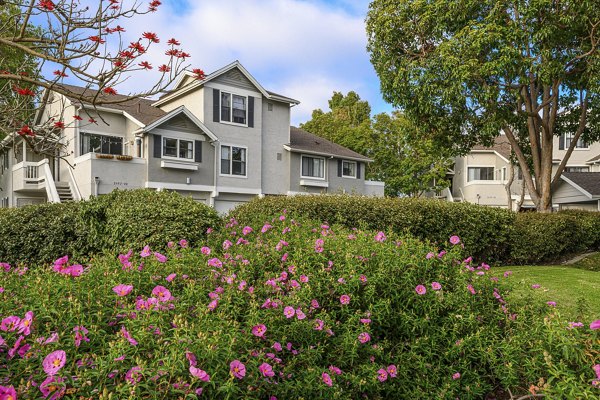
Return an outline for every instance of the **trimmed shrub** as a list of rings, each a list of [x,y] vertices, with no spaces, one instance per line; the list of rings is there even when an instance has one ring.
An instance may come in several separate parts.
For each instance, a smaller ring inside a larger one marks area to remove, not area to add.
[[[14,264],[19,263],[34,265],[51,262],[65,253],[80,256],[88,256],[104,251],[117,251],[144,243],[152,245],[157,249],[164,248],[169,240],[177,241],[183,239],[190,241],[198,241],[203,237],[207,228],[216,225],[220,220],[214,209],[173,192],[158,192],[150,190],[132,190],[130,191],[119,191],[87,201],[58,204],[48,204],[0,210],[0,261]]]
[[[457,235],[462,238],[466,251],[477,259],[492,262],[505,259],[509,249],[509,243],[514,222],[515,214],[509,211],[466,203],[450,203],[433,199],[395,198],[379,198],[344,195],[320,196],[267,197],[239,206],[231,212],[230,216],[237,218],[243,223],[260,223],[268,221],[283,210],[287,210],[290,215],[306,217],[344,225],[351,228],[356,227],[379,230],[390,230],[402,234],[406,234],[443,245],[451,235]]]
[[[531,385],[541,386],[540,392],[550,398],[594,398],[597,389],[592,387],[595,333],[584,330],[571,332],[554,322],[554,308],[536,302],[520,305],[507,300],[511,277],[497,276],[486,266],[471,265],[458,243],[444,252],[422,242],[388,233],[354,230],[284,217],[264,226],[243,227],[230,220],[227,228],[209,235],[201,249],[175,246],[162,255],[152,249],[138,254],[143,242],[130,255],[98,257],[81,272],[63,259],[55,268],[40,268],[23,273],[23,269],[0,267],[0,286],[4,288],[0,309],[4,327],[0,358],[3,368],[1,385],[13,385],[20,398],[38,398],[52,380],[57,393],[64,392],[79,398],[194,398],[201,393],[203,398],[292,399],[300,398],[441,399],[482,399],[505,388],[523,396]],[[31,321],[27,325],[15,323],[11,316]],[[53,365],[53,355],[61,358]]]

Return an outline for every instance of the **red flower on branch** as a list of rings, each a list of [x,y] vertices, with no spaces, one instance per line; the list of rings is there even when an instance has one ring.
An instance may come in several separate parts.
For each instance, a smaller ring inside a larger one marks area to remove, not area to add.
[[[24,125],[17,133],[22,136],[26,135],[31,136],[35,136],[34,132],[33,131],[28,125]]]
[[[164,64],[160,66],[159,65],[158,71],[165,73],[166,72],[170,72],[171,68],[165,64]]]
[[[198,69],[193,69],[192,72],[195,75],[194,78],[197,79],[201,80],[205,78],[206,74],[205,76],[204,70],[196,68]]]
[[[62,71],[58,70],[56,70],[52,73],[55,75],[61,77],[68,77],[68,75]]]
[[[88,39],[93,42],[95,42],[101,44],[105,43],[105,40],[98,36],[90,36]]]
[[[40,0],[40,1],[38,6],[46,11],[53,11],[55,8],[55,4],[50,0]]]
[[[150,12],[154,12],[158,9],[156,8],[162,4],[161,1],[155,0],[154,0],[150,2],[149,6],[149,10]]]
[[[128,59],[132,59],[136,57],[134,53],[133,52],[128,50],[124,50],[119,53],[119,57]]]
[[[143,61],[137,65],[139,65],[141,67],[149,70],[153,68],[149,62],[147,61]]]
[[[104,94],[115,95],[117,94],[117,92],[114,88],[110,87],[107,87],[103,89]]]
[[[151,32],[144,32],[143,34],[143,38],[147,39],[151,42],[155,43],[159,43],[160,41],[158,37],[155,33]]]
[[[167,44],[170,45],[175,46],[179,46],[180,44],[180,42],[174,38],[172,38],[168,40]]]
[[[80,121],[84,119],[78,115],[74,115],[73,117],[74,119]]]
[[[13,89],[18,95],[27,96],[35,96],[35,92],[28,88],[23,88],[16,86],[14,86]]]
[[[113,64],[115,68],[119,68],[124,69],[125,67],[125,65],[122,60],[117,60],[113,62]]]
[[[58,121],[54,123],[54,127],[61,129],[64,129],[65,127],[65,125],[63,121]]]
[[[131,42],[129,48],[130,48],[141,53],[145,53],[146,50],[144,46],[143,46],[138,42]]]
[[[88,122],[92,123],[97,124],[97,121],[93,118],[90,117],[88,120]]]
[[[181,51],[179,51],[176,55],[177,58],[183,58],[183,59],[191,57],[192,56],[188,53]]]
[[[178,56],[176,55],[180,52],[176,49],[170,49],[165,52],[165,55],[173,57],[174,56]]]

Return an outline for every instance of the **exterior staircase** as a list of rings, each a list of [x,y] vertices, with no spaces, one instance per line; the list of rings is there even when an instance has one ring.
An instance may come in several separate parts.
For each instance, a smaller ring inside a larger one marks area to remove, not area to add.
[[[73,201],[73,194],[72,194],[70,186],[68,182],[55,182],[57,192],[61,203],[64,202]]]

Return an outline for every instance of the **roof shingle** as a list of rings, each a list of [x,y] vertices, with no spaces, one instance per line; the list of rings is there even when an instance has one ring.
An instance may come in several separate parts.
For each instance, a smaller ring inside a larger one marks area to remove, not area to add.
[[[328,156],[333,156],[341,158],[350,158],[367,162],[372,161],[371,159],[342,146],[303,130],[295,127],[290,127],[290,142],[289,147],[294,151],[315,153]]]
[[[472,150],[494,150],[508,160],[510,158],[512,149],[510,143],[505,135],[498,135],[494,140],[494,144],[490,147],[485,146],[481,145],[477,145],[472,148]]]
[[[563,172],[562,176],[566,178],[574,183],[589,193],[593,196],[600,196],[600,172]]]

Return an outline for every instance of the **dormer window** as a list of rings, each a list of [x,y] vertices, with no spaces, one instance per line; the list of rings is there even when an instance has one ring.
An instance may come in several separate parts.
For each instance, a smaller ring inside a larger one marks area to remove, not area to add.
[[[246,125],[247,121],[247,97],[225,92],[221,92],[221,122],[230,122],[232,123]]]

